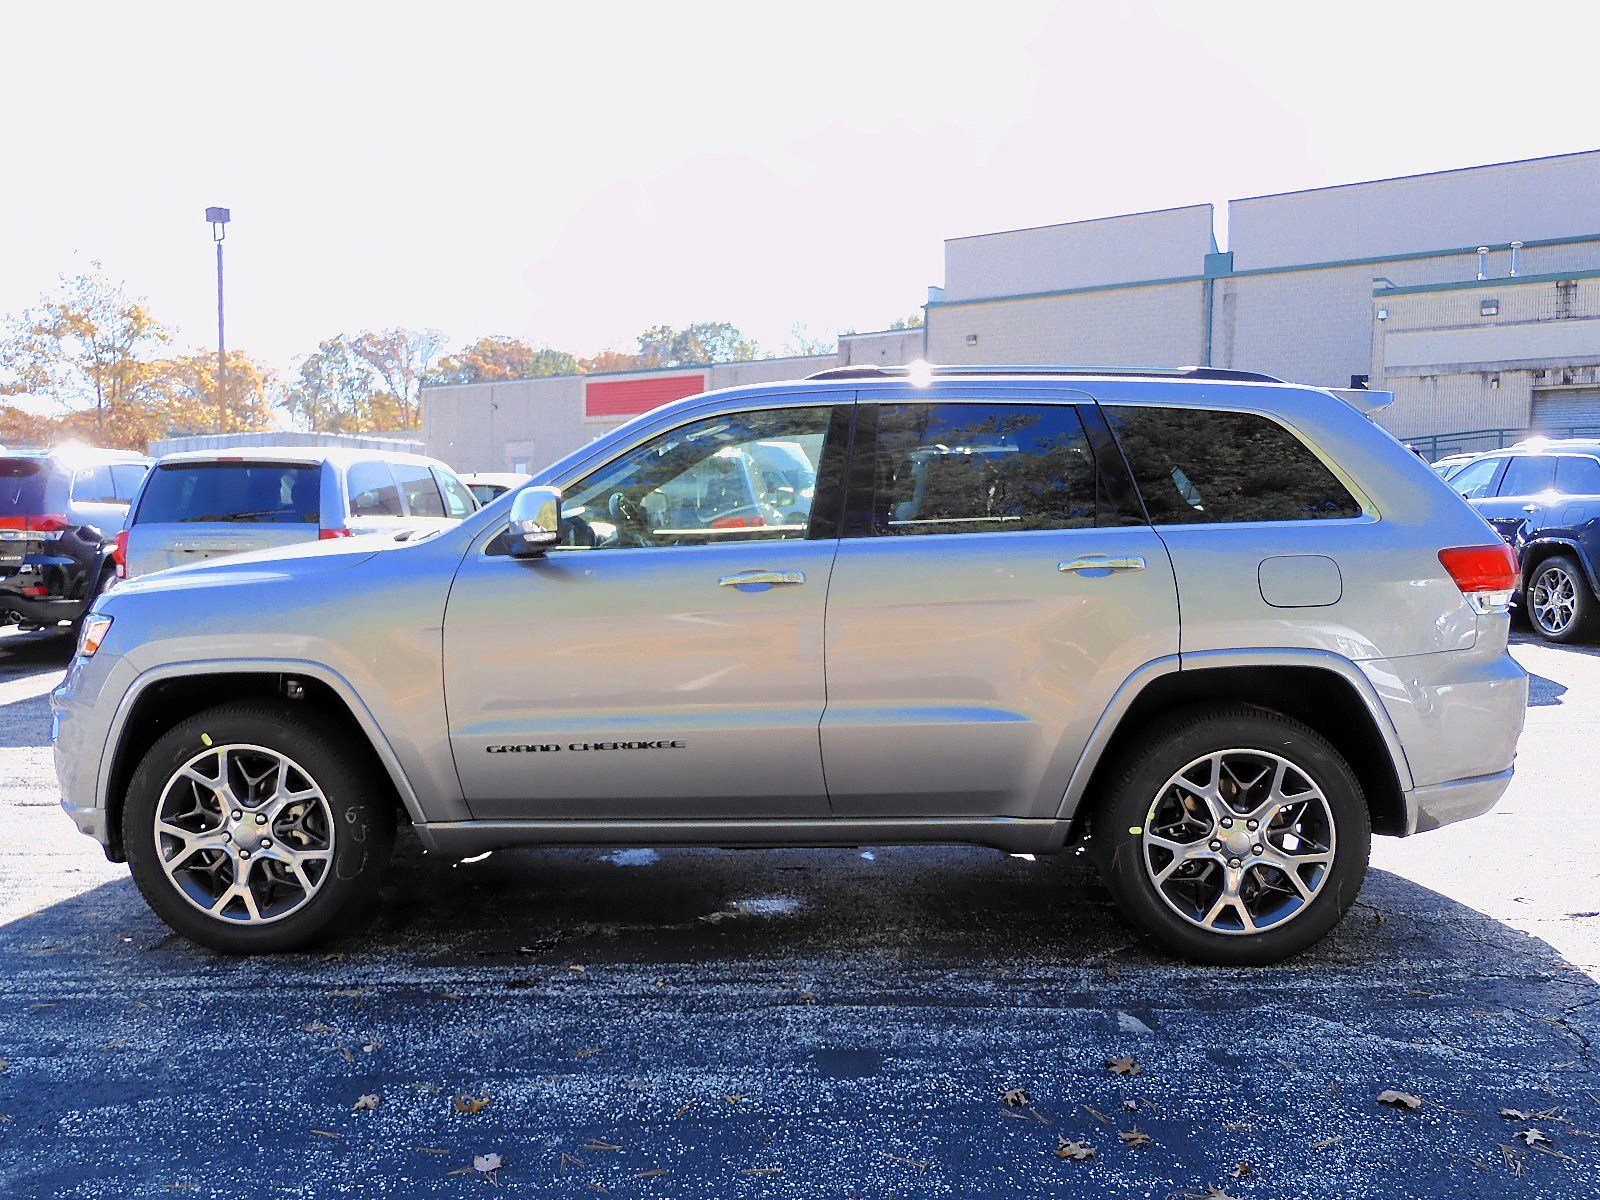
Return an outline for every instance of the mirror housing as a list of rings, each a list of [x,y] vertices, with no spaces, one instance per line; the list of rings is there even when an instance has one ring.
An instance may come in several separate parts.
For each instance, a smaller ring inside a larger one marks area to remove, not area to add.
[[[521,558],[539,558],[559,540],[561,521],[560,506],[561,494],[558,489],[542,486],[526,486],[513,495],[508,535],[511,556]]]

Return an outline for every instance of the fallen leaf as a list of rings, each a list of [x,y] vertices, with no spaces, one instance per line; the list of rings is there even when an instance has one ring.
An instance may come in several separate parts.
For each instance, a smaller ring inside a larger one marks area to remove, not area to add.
[[[315,1135],[331,1139],[341,1139],[344,1135],[337,1132],[321,1129],[313,1128],[309,1131]]]
[[[918,1161],[913,1159],[892,1154],[878,1149],[876,1153],[880,1156],[890,1160],[916,1169],[921,1173],[925,1174],[929,1165],[927,1161]]]
[[[574,964],[569,964],[568,967],[569,972],[580,974],[586,974],[586,968],[584,965]]]
[[[773,1175],[781,1172],[784,1169],[780,1167],[766,1167],[762,1168],[745,1168],[740,1171],[741,1175],[754,1176],[758,1176]]]
[[[693,1106],[695,1101],[691,1100],[680,1107],[677,1111],[672,1114],[674,1119],[683,1117]]]
[[[465,996],[450,992],[439,993],[441,999],[453,1001],[465,1001]]]
[[[579,1058],[584,1058],[602,1053],[602,1048],[598,1047],[582,1048],[576,1052],[574,1057]]]
[[[804,1002],[813,1002],[817,1000],[816,994],[808,991],[800,993],[798,998]]]
[[[1322,1140],[1312,1146],[1313,1151],[1323,1151],[1342,1141],[1342,1136],[1334,1136]]]
[[[1120,1133],[1119,1137],[1123,1144],[1137,1148],[1150,1145],[1153,1140],[1150,1135],[1140,1130],[1136,1127],[1129,1131]]]
[[[669,1168],[655,1168],[653,1169],[636,1172],[628,1176],[629,1179],[641,1179],[666,1175],[671,1173]]]
[[[1086,1112],[1102,1124],[1112,1124],[1111,1118],[1093,1107],[1086,1104],[1079,1106]]]
[[[1498,1114],[1503,1118],[1518,1121],[1526,1121],[1531,1119],[1532,1114],[1521,1110],[1509,1108],[1502,1108]]]
[[[1249,1177],[1253,1174],[1253,1169],[1250,1163],[1246,1161],[1240,1161],[1229,1173],[1234,1179],[1241,1179]]]
[[[372,989],[365,987],[351,987],[349,988],[334,989],[329,992],[329,996],[350,998],[359,997],[371,994]]]
[[[606,1143],[596,1139],[590,1138],[581,1149],[588,1151],[621,1151],[623,1147],[619,1144]]]
[[[1378,1103],[1405,1110],[1415,1110],[1421,1107],[1422,1099],[1415,1095],[1390,1089],[1382,1092],[1375,1098]]]
[[[447,1155],[451,1153],[450,1149],[425,1146],[419,1148],[420,1152],[438,1155]]]
[[[502,1165],[502,1158],[497,1152],[484,1155],[475,1156],[473,1160],[473,1166],[476,1171],[486,1174],[500,1169]]]
[[[339,1049],[342,1056],[347,1063],[353,1063],[355,1059],[354,1055],[348,1046],[341,1046]]]
[[[319,1023],[313,1023],[301,1027],[303,1032],[318,1034],[333,1032],[333,1027]]]
[[[1054,1152],[1056,1157],[1078,1161],[1092,1160],[1096,1154],[1094,1148],[1083,1142],[1071,1140],[1062,1135],[1058,1135],[1058,1144]]]
[[[353,1106],[352,1111],[371,1111],[377,1108],[381,1099],[378,1094],[362,1094]]]
[[[1104,1065],[1117,1075],[1136,1076],[1141,1073],[1142,1067],[1131,1055],[1121,1058],[1107,1059]]]
[[[730,1105],[736,1105],[740,1102],[748,1098],[748,1094],[726,1094],[722,1097]]]
[[[1032,1099],[1030,1093],[1020,1087],[1005,1091],[1002,1095],[1003,1102],[1010,1107],[1023,1107],[1028,1105]]]
[[[1514,1134],[1514,1139],[1520,1140],[1529,1146],[1546,1145],[1551,1144],[1551,1139],[1541,1131],[1535,1128],[1531,1128]]]
[[[469,1094],[462,1093],[454,1098],[454,1107],[456,1112],[470,1115],[479,1113],[490,1104],[490,1097],[486,1095],[480,1098],[475,1098]]]

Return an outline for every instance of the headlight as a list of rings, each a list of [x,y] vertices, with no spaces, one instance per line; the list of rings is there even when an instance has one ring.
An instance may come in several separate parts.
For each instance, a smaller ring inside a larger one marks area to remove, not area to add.
[[[89,615],[82,623],[78,646],[78,654],[85,658],[92,657],[100,647],[112,626],[113,617],[101,615]]]

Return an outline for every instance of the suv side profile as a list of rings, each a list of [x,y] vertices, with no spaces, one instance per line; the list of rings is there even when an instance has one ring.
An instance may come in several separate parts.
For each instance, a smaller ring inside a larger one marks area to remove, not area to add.
[[[1534,631],[1547,640],[1561,644],[1595,639],[1600,633],[1600,575],[1595,572],[1600,559],[1600,442],[1592,439],[1536,439],[1501,452],[1482,455],[1449,477],[1449,485],[1461,493],[1517,552],[1522,567],[1517,598]]]
[[[384,451],[291,447],[229,452],[202,451],[174,453],[159,459],[135,502],[126,533],[118,542],[124,579],[233,554],[368,533],[403,534],[445,529],[477,510],[478,504],[469,490],[445,464],[424,456]]]
[[[52,450],[15,450],[0,455],[0,623],[39,628],[77,622],[99,594],[115,581],[114,541],[123,526],[131,503],[152,461],[137,452],[70,446]]]
[[[120,586],[98,603],[53,703],[55,757],[66,812],[116,860],[126,860],[147,902],[177,931],[229,953],[291,949],[350,925],[382,880],[398,820],[410,820],[427,850],[453,857],[527,844],[806,846],[956,842],[1041,854],[1086,844],[1126,918],[1169,950],[1209,963],[1265,963],[1303,950],[1335,926],[1362,886],[1372,833],[1405,836],[1487,812],[1510,783],[1528,679],[1506,651],[1514,558],[1489,527],[1416,456],[1331,392],[1223,370],[869,369],[698,395],[633,419],[451,529],[424,540],[332,542],[217,561]],[[683,503],[710,460],[744,462],[775,443],[792,470],[756,473],[755,521],[728,521],[720,499]]]

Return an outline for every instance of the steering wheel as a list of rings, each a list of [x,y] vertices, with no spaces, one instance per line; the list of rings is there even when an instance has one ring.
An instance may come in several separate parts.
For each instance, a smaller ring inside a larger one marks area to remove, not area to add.
[[[630,538],[635,545],[653,545],[649,533],[649,517],[641,505],[622,491],[612,493],[608,503],[608,511],[618,528],[618,536]]]

